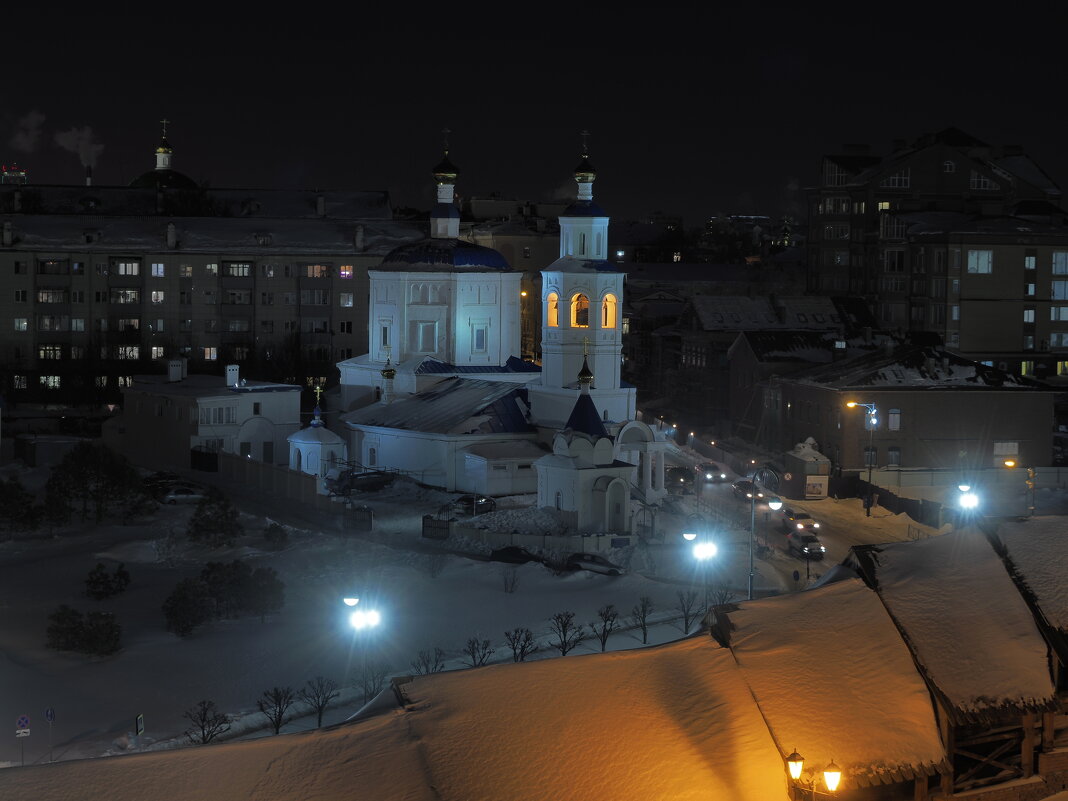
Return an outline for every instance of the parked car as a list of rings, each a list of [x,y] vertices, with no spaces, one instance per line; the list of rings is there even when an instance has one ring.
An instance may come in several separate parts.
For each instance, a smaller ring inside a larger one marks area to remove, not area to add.
[[[727,479],[728,475],[726,471],[722,466],[715,462],[708,461],[699,463],[695,467],[695,472],[699,479],[710,482],[721,482]]]
[[[506,546],[493,550],[488,558],[492,561],[504,562],[514,564],[524,564],[530,562],[542,562],[543,558],[539,555],[532,552],[521,546]]]
[[[198,503],[208,496],[206,492],[203,488],[185,485],[173,485],[159,498],[162,503],[173,505],[181,503]]]
[[[494,499],[486,496],[470,494],[466,494],[460,496],[452,501],[447,505],[449,510],[460,513],[471,515],[475,515],[495,511],[496,507],[496,503]]]
[[[803,530],[814,531],[820,527],[820,524],[808,514],[804,512],[783,507],[782,512],[782,527],[784,532],[789,532],[793,530]]]
[[[826,548],[815,534],[805,530],[794,530],[786,535],[789,552],[803,558],[813,560],[821,560],[825,557]]]
[[[749,500],[754,496],[759,500],[764,498],[764,494],[763,490],[754,484],[754,482],[748,479],[741,479],[732,483],[732,490],[735,496],[743,500]]]
[[[667,491],[673,494],[692,494],[694,485],[694,473],[685,467],[674,466],[676,467],[668,467],[665,471],[665,487]]]
[[[612,576],[619,576],[626,572],[624,568],[613,563],[599,554],[583,553],[574,553],[567,558],[566,565],[567,569],[572,570],[580,569]]]
[[[326,487],[332,494],[346,496],[354,491],[373,491],[381,489],[391,484],[396,474],[382,471],[370,471],[358,472],[348,469],[344,469],[335,476],[328,476],[325,480]]]

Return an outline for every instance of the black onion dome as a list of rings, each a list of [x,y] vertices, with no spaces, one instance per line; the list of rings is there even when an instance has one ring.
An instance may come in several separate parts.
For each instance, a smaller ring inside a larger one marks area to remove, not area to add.
[[[438,184],[454,184],[459,176],[459,169],[449,160],[447,150],[444,158],[434,167],[433,174]]]
[[[495,249],[455,239],[429,239],[398,247],[388,254],[376,270],[390,272],[510,272],[512,268],[501,254]]]
[[[149,171],[136,178],[128,185],[132,188],[138,188],[163,190],[170,189],[198,189],[196,182],[182,173],[167,169]]]

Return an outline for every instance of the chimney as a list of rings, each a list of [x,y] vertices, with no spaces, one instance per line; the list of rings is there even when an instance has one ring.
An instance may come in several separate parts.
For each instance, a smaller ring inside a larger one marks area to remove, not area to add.
[[[239,365],[232,364],[226,365],[225,372],[225,382],[227,387],[234,387],[239,385]]]
[[[170,359],[167,364],[167,378],[168,382],[178,382],[182,380],[183,376],[183,365],[181,360],[177,359]]]
[[[2,233],[2,242],[4,247],[10,247],[13,242],[13,227],[11,221],[4,221]]]
[[[87,165],[86,167],[85,184],[87,187],[92,186],[92,165]]]
[[[354,239],[354,248],[357,252],[361,252],[365,249],[364,234],[364,225],[357,225],[356,227]]]
[[[316,199],[316,212],[319,217],[325,217],[325,197],[321,194],[319,194]]]
[[[166,246],[170,249],[174,249],[177,247],[176,228],[175,224],[172,222],[168,222],[166,230]]]

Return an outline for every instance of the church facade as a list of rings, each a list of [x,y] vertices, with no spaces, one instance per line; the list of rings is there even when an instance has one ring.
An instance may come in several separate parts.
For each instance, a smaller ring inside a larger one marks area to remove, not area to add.
[[[593,200],[594,169],[586,152],[575,171],[577,197],[561,216],[560,258],[542,272],[542,362],[538,366],[520,359],[521,277],[497,251],[458,239],[459,215],[453,199],[458,172],[447,154],[434,171],[438,197],[427,239],[395,248],[369,275],[368,353],[339,363],[343,422],[350,458],[359,468],[399,470],[424,483],[448,490],[500,495],[537,492],[538,505],[555,507],[576,533],[629,531],[631,489],[646,503],[662,499],[664,443],[645,424],[635,423],[635,388],[621,381],[623,274],[606,259],[608,216]]]

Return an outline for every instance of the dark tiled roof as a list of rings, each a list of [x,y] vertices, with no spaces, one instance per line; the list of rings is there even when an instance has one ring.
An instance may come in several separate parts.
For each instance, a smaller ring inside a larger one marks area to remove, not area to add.
[[[583,433],[596,437],[607,437],[608,435],[597,409],[590,395],[581,393],[578,398],[564,428]]]
[[[411,272],[511,272],[511,267],[499,252],[491,248],[455,239],[427,239],[407,245],[403,245],[389,253],[375,269],[380,271]]]
[[[418,375],[423,374],[472,374],[527,373],[541,373],[539,366],[512,356],[502,366],[467,366],[450,364],[428,357],[421,362],[414,372]]]

